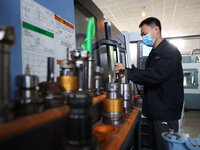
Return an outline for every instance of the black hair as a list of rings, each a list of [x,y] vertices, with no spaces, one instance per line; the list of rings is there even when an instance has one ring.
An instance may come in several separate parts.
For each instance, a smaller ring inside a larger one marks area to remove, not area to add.
[[[161,33],[161,24],[159,20],[160,19],[158,19],[154,17],[150,17],[144,20],[140,23],[139,27],[141,27],[146,24],[148,26],[158,26],[160,30]]]

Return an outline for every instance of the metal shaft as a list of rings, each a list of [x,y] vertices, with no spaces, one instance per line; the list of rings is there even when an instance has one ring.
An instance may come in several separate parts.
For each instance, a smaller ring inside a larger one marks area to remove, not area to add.
[[[94,59],[94,55],[90,54],[88,60],[88,89],[89,91],[93,91],[94,89],[94,78],[95,68]]]
[[[48,58],[47,62],[48,60],[47,65],[47,82],[54,82],[54,58],[52,57],[48,57]]]
[[[10,47],[15,41],[13,28],[11,27],[0,27],[0,101],[4,101],[4,102],[9,100],[9,89],[10,81],[9,83],[10,73]]]

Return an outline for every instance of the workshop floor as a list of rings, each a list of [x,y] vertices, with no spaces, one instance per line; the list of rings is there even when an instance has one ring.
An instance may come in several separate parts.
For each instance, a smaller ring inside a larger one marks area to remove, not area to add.
[[[188,110],[184,112],[184,119],[183,130],[181,130],[185,133],[189,134],[191,136],[189,137],[196,138],[198,136],[200,136],[200,110]],[[154,150],[152,149],[146,148],[142,148],[142,150]]]
[[[188,111],[184,112],[184,117],[183,132],[185,133],[187,133],[191,136],[189,137],[196,138],[198,136],[200,136],[200,110],[186,110]]]

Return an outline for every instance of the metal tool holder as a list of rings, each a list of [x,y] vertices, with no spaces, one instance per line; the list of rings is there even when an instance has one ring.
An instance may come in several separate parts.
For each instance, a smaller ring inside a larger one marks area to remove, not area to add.
[[[77,92],[68,94],[67,101],[67,102],[70,107],[70,111],[67,115],[66,121],[66,140],[63,146],[63,150],[96,150],[98,145],[98,141],[96,137],[92,134],[92,117],[90,113],[89,109],[92,103],[92,99],[89,93],[85,91],[80,91],[82,92]]]
[[[123,122],[124,119],[123,118],[124,111],[123,108],[123,98],[121,97],[120,90],[120,84],[118,83],[108,83],[107,86],[107,97],[104,101],[104,107],[103,118],[103,122],[107,124],[118,125]]]
[[[130,113],[132,108],[131,99],[131,91],[132,93],[131,88],[131,83],[128,82],[127,75],[127,71],[126,69],[124,70],[120,70],[119,73],[119,83],[121,83],[121,96],[123,97],[124,103],[124,113]]]
[[[10,101],[10,50],[11,52],[10,48],[15,42],[15,40],[14,31],[12,27],[1,26],[0,29],[0,123],[12,120],[14,116],[11,109],[12,109],[14,105]]]
[[[38,90],[39,77],[35,75],[31,75],[30,72],[29,65],[27,65],[25,70],[25,74],[16,76],[16,84],[17,88],[15,98],[18,103],[17,102],[16,109],[16,114],[17,118],[19,116],[28,115],[30,114],[42,112],[44,109],[43,101],[40,97],[39,99]]]

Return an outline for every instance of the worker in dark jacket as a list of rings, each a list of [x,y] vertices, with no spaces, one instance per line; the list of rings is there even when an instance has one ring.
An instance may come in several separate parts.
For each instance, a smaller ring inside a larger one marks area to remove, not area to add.
[[[142,39],[145,45],[153,47],[147,59],[144,70],[142,70],[135,68],[130,69],[125,67],[123,64],[117,63],[115,67],[115,72],[118,73],[120,69],[127,69],[128,75],[128,79],[136,83],[144,85],[144,88],[143,113],[147,118],[148,121],[151,128],[151,133],[153,134],[153,138],[155,142],[155,145],[158,150],[165,150],[166,148],[163,142],[161,135],[162,132],[168,132],[170,128],[178,132],[178,121],[181,117],[182,108],[183,104],[183,72],[181,62],[181,55],[177,48],[166,41],[162,39],[161,32],[161,26],[160,22],[157,18],[151,17],[142,21],[140,25]]]

